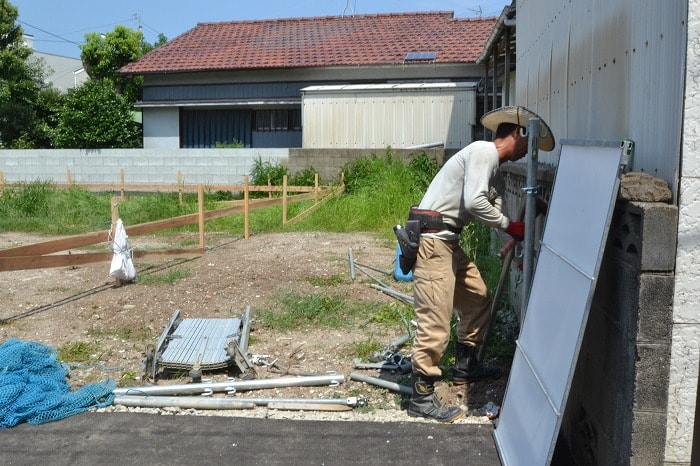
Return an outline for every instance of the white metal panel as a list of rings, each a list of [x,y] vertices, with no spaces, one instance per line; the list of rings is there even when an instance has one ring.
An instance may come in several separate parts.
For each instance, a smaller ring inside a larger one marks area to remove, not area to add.
[[[535,376],[535,372],[529,369],[526,356],[517,346],[508,383],[508,391],[516,393],[526,393],[530,396],[515,409],[501,410],[494,436],[502,464],[507,466],[512,465],[535,466],[547,464],[548,449],[543,447],[549,445],[551,439],[550,433],[555,430],[558,420],[558,414],[551,405]]]
[[[572,265],[588,276],[593,276],[598,258],[596,254],[591,254],[600,244],[600,239],[609,226],[605,223],[591,222],[591,218],[599,212],[600,206],[606,206],[610,197],[609,188],[617,177],[616,170],[604,172],[605,167],[610,169],[611,158],[618,157],[622,150],[621,146],[602,147],[595,145],[574,146],[577,153],[575,157],[561,158],[556,176],[556,182],[560,187],[550,201],[547,214],[553,218],[566,220],[548,222],[542,238],[542,244],[555,251],[563,251]],[[572,151],[572,147],[567,147],[567,151]]]
[[[646,0],[517,0],[517,61],[515,103],[530,107],[548,121],[558,139],[598,140],[629,139],[635,140],[635,155],[632,170],[643,171],[666,180],[676,194],[679,167],[684,75],[687,35],[687,1]],[[540,161],[555,164],[557,153],[540,153]]]
[[[518,342],[520,348],[529,358],[533,370],[542,383],[542,388],[549,397],[558,417],[562,414],[564,403],[568,389],[569,375],[575,365],[575,347],[580,331],[582,335],[589,303],[590,285],[594,278],[584,275],[567,261],[571,256],[561,257],[547,247],[542,247],[537,262],[536,276],[533,280],[526,316]],[[590,255],[597,257],[595,248],[586,250]],[[535,311],[532,316],[528,315],[531,309]],[[584,235],[573,235],[579,238]]]
[[[527,308],[497,428],[494,435],[504,465],[524,465],[531,466],[548,464],[551,460],[576,363],[618,190],[623,151],[620,144],[575,145],[570,143],[562,145],[560,159]]]
[[[424,83],[420,84],[387,84],[332,86],[311,86],[303,90],[302,105],[304,129],[302,147],[311,148],[402,148],[432,143],[443,143],[448,148],[462,148],[471,142],[471,128],[476,122],[476,103],[475,88],[472,83]]]
[[[143,141],[145,149],[177,149],[180,147],[179,126],[179,109],[170,107],[172,108],[145,108],[142,110],[143,120]]]

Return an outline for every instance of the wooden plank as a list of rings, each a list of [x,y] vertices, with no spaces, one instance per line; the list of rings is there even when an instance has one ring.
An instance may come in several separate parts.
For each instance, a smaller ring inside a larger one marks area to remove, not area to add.
[[[108,241],[108,231],[101,231],[78,235],[60,239],[0,250],[0,257],[23,256],[40,256],[53,253],[92,245]]]
[[[193,249],[179,249],[157,250],[133,250],[133,258],[141,258],[155,256],[166,256],[174,258],[195,258],[203,256],[205,253],[205,248],[197,248]]]
[[[179,192],[183,191],[192,192],[197,192],[197,185],[173,184],[133,184],[111,183],[53,183],[52,186],[63,189],[70,188],[80,188],[98,192],[105,191],[119,191],[120,193],[124,191],[141,192]],[[205,185],[206,191],[231,191],[236,192],[245,190],[243,185]],[[249,186],[251,192],[282,192],[284,187],[278,186],[254,185]],[[288,192],[313,192],[316,187],[308,186],[288,186]],[[6,186],[19,186],[22,184],[16,183],[5,183]]]
[[[78,265],[112,260],[113,252],[97,253],[86,253],[55,255],[49,255],[57,252],[80,248],[109,241],[109,231],[100,231],[22,246],[0,250],[0,271],[5,271]],[[251,210],[282,204],[284,209],[283,223],[286,223],[286,203],[313,199],[317,202],[309,209],[291,220],[297,221],[306,216],[329,198],[344,193],[344,184],[320,190],[317,186],[310,189],[307,194],[287,196],[286,178],[282,188],[283,198],[250,200],[247,195],[249,187],[246,183],[243,189],[246,195],[242,205],[236,204],[230,207],[203,212],[201,197],[198,203],[200,212],[131,226],[125,229],[128,236],[136,236],[195,223],[240,213],[247,214]],[[193,257],[204,254],[204,250],[202,238],[203,230],[200,225],[200,248],[193,250],[133,251],[134,257],[145,257],[151,255],[162,255],[186,257]],[[124,185],[115,185],[122,189]],[[245,235],[247,240],[247,224]],[[320,194],[321,200],[317,201]]]
[[[83,247],[109,241],[109,233],[105,231],[82,234],[60,239],[0,250],[0,257],[23,256],[39,256]],[[125,227],[128,236],[136,236],[195,223],[199,222],[199,214],[195,213],[172,218],[154,221]],[[227,208],[212,210],[204,212],[204,220],[213,219],[244,212],[244,205],[236,206]],[[253,210],[282,204],[283,200],[279,198],[261,199],[251,200],[249,209]],[[313,198],[313,193],[300,195],[288,196],[288,202],[294,202]],[[335,190],[326,190],[326,192],[335,194]]]
[[[288,220],[287,224],[292,224],[297,222],[305,218],[311,214],[315,210],[319,207],[327,202],[330,198],[336,197],[335,192],[331,191],[310,207],[293,218]],[[311,193],[312,197],[315,193]]]
[[[31,269],[43,268],[62,267],[87,264],[91,263],[112,261],[113,252],[105,252],[103,253],[65,254],[59,255],[37,256],[9,257],[0,257],[0,271],[7,271]],[[108,270],[104,275],[108,277]]]
[[[101,262],[110,262],[115,254],[112,252],[64,254],[58,255],[36,256],[0,257],[0,272],[19,270],[24,270],[42,268],[65,267]],[[133,250],[133,258],[142,258],[154,256],[173,258],[182,258],[191,259],[203,256],[205,251],[202,247],[197,249],[144,250]],[[104,275],[108,277],[108,270]]]

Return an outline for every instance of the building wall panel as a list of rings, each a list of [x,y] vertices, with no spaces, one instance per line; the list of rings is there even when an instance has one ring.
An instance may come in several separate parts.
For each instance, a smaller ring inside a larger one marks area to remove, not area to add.
[[[675,194],[678,182],[684,59],[686,32],[687,2],[655,0],[522,0],[517,3],[517,52],[516,102],[530,107],[550,122],[558,139],[610,140],[631,139],[636,142],[633,170],[643,171],[666,180]],[[558,151],[541,155],[543,162],[556,163]]]
[[[397,85],[339,86],[314,86],[303,91],[302,103],[303,121],[303,147],[310,148],[405,148],[434,143],[444,143],[446,148],[459,149],[470,143],[476,113],[475,87],[471,84],[445,83],[440,85],[411,84]]]
[[[644,172],[667,181],[679,206],[678,243],[676,259],[671,354],[664,461],[675,464],[689,464],[698,384],[698,359],[697,330],[700,319],[697,306],[697,235],[689,232],[697,232],[697,192],[696,173],[689,173],[687,167],[697,167],[696,137],[699,115],[697,99],[700,2],[696,0],[517,0],[517,42],[516,103],[529,106],[550,122],[557,139],[604,140],[632,139],[636,144],[631,170]],[[550,154],[540,153],[540,160],[556,164],[558,150]],[[635,429],[635,441],[644,440],[644,432]]]

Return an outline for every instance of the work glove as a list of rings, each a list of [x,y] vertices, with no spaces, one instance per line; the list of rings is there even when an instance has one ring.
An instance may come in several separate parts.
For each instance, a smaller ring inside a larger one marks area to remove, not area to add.
[[[524,237],[524,222],[510,221],[508,228],[504,231],[511,236],[517,241],[519,242],[523,241]]]

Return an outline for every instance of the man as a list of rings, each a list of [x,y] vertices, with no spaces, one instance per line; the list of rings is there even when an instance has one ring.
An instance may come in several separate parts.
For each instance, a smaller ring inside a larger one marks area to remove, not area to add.
[[[529,138],[524,134],[530,118],[540,118],[524,107],[505,107],[485,114],[481,121],[485,127],[495,132],[494,142],[478,141],[471,144],[450,158],[433,179],[417,209],[412,209],[408,219],[420,220],[421,231],[415,266],[413,270],[414,304],[417,323],[412,359],[414,383],[408,410],[409,416],[420,416],[443,422],[453,422],[465,414],[459,406],[443,405],[434,391],[434,384],[442,375],[438,364],[446,349],[450,338],[450,327],[453,308],[459,318],[453,372],[453,384],[466,384],[475,380],[493,379],[501,376],[501,368],[482,365],[477,359],[475,348],[481,342],[490,318],[491,300],[486,286],[474,262],[466,256],[459,243],[461,229],[475,219],[509,234],[517,240],[523,240],[524,226],[522,222],[512,221],[501,213],[502,201],[501,192],[502,181],[497,169],[506,161],[516,161],[527,155]],[[554,137],[546,124],[541,119],[539,149],[549,151],[554,148]]]

